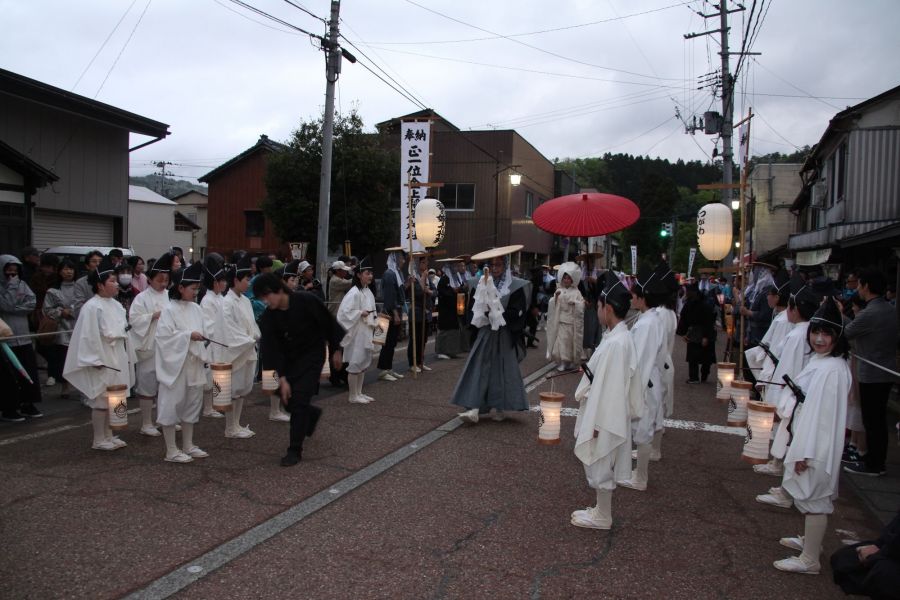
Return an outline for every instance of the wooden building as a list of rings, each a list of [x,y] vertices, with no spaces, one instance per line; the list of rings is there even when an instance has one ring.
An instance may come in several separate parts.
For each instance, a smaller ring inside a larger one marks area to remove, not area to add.
[[[287,248],[278,238],[272,224],[264,215],[261,206],[266,194],[265,178],[268,158],[272,153],[285,151],[287,146],[271,140],[262,134],[256,144],[200,178],[199,181],[209,185],[208,196],[206,253],[217,252],[226,256],[236,249],[243,249],[256,254],[275,252],[282,256]]]
[[[8,195],[0,200],[0,212],[3,216],[4,229],[22,233],[13,239],[0,238],[3,251],[18,251],[23,243],[41,248],[74,244],[105,246],[127,246],[129,152],[164,138],[169,134],[167,125],[8,71],[0,69],[0,142],[57,179],[14,202]],[[129,147],[131,133],[151,137],[149,141]]]

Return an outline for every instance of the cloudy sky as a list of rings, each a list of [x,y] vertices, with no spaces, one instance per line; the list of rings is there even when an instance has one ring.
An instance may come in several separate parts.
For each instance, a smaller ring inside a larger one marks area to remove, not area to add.
[[[691,160],[708,160],[716,140],[709,135],[686,135],[675,109],[687,120],[721,104],[708,89],[697,90],[698,79],[720,67],[718,35],[685,40],[684,34],[718,28],[718,19],[705,20],[696,12],[713,13],[712,3],[696,0],[345,0],[341,6],[343,43],[361,62],[344,66],[337,90],[340,110],[358,109],[367,126],[429,106],[462,129],[515,128],[547,157],[591,157],[609,151]],[[132,154],[132,174],[152,172],[151,161],[166,160],[176,177],[195,178],[253,144],[261,133],[283,141],[301,120],[317,116],[324,106],[324,55],[307,35],[261,16],[227,0],[0,0],[4,34],[0,38],[0,67],[169,124],[169,138]],[[741,68],[736,112],[755,111],[752,153],[789,152],[817,141],[835,112],[900,84],[900,42],[895,29],[900,19],[900,0],[745,0],[746,12],[732,14],[730,44],[738,51],[753,3],[757,6],[750,24],[757,34],[751,48],[762,55],[747,58]],[[330,5],[327,0],[242,0],[312,34],[324,34]],[[378,79],[362,63],[405,92],[408,99]]]

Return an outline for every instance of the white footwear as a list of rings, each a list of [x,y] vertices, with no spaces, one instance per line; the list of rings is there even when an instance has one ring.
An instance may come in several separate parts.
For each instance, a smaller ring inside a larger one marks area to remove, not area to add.
[[[290,422],[290,415],[282,410],[281,401],[279,397],[274,395],[270,397],[270,405],[269,420],[277,422]]]
[[[275,414],[270,413],[269,418],[270,421],[281,422],[290,422],[290,414],[282,412],[279,412]]]
[[[571,523],[576,526],[580,527],[605,530],[611,529],[613,523],[611,511],[612,490],[596,490],[597,498],[597,505],[584,510],[574,511],[571,516]]]
[[[423,363],[420,368],[424,371],[433,371],[433,368],[432,368],[427,365]]]
[[[241,428],[234,430],[225,430],[225,438],[245,439],[253,437],[254,433],[243,428]]]
[[[816,575],[820,573],[820,565],[818,562],[814,563],[810,563],[800,557],[791,557],[773,562],[773,564],[776,569],[783,571],[803,574]]]
[[[209,457],[209,454],[198,447],[194,445],[192,448],[185,450],[182,452],[192,458],[204,458]]]
[[[753,466],[753,471],[756,473],[773,476],[782,477],[784,470],[782,464],[775,464],[773,460],[766,463]]]
[[[418,366],[413,366],[409,368],[409,371],[413,373],[418,373],[422,372],[422,368],[421,370]]]
[[[378,377],[379,380],[393,382],[399,380],[391,371],[382,371]]]
[[[630,479],[622,481],[616,481],[617,485],[631,489],[639,491],[646,491],[647,487],[647,482],[639,480],[635,471],[632,475]]]
[[[119,448],[110,440],[104,440],[100,442],[96,442],[92,445],[92,449],[98,450],[109,451],[113,451]]]
[[[790,549],[802,552],[803,548],[803,536],[796,536],[794,537],[788,537],[782,538],[778,541],[781,545]]]
[[[255,435],[255,432],[250,429],[249,425],[247,426],[243,426],[242,425],[241,430],[249,434],[251,437]]]
[[[566,370],[565,364],[564,363],[560,363],[556,368],[556,369],[558,372],[562,372]]]
[[[167,462],[180,463],[188,463],[193,461],[193,458],[182,452],[179,452],[171,456],[166,456],[164,460]]]
[[[203,414],[204,417],[215,418],[224,418],[224,414],[216,410],[213,410],[209,411],[204,411]]]
[[[792,507],[793,503],[793,499],[782,497],[784,496],[770,493],[768,494],[760,495],[756,496],[756,501],[765,504],[781,508],[784,508],[788,509]]]
[[[356,404],[368,404],[370,401],[365,398],[366,397],[360,396],[352,396],[348,399],[349,403]]]
[[[48,377],[46,380],[44,385],[47,387],[51,387],[55,385],[57,383],[54,377]]]
[[[391,375],[397,379],[403,379],[404,377],[405,376],[395,371],[391,370],[390,373]]]
[[[182,431],[182,427],[180,424],[176,424],[174,427],[176,428],[174,429],[176,432],[180,432]]]
[[[500,422],[504,421],[506,417],[505,413],[501,410],[496,409],[492,412],[491,416],[492,420],[499,422]]]
[[[462,421],[470,423],[478,423],[479,419],[479,409],[475,408],[470,410],[457,414]]]
[[[450,360],[451,358],[451,357],[445,354],[437,354],[437,358],[441,360]]]
[[[367,401],[368,402],[372,402],[376,399],[366,394],[361,394],[359,395]]]
[[[149,426],[151,427],[142,427],[139,432],[142,435],[153,437],[157,437],[161,435],[160,431],[155,427]]]
[[[119,449],[127,446],[127,443],[119,438],[115,436],[112,436],[108,441],[112,442],[115,447],[115,449]]]

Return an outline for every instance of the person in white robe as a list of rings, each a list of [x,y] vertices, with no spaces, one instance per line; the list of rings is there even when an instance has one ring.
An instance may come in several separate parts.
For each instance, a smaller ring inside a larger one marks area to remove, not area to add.
[[[114,265],[106,256],[96,269],[86,275],[95,295],[83,305],[72,335],[63,370],[64,378],[89,399],[92,412],[93,449],[107,451],[116,450],[128,444],[112,434],[109,421],[107,386],[125,385],[130,388],[134,383],[132,364],[126,346],[128,322],[125,309],[116,299],[118,288]]]
[[[225,322],[224,311],[225,293],[228,288],[223,258],[218,253],[212,253],[203,258],[203,276],[205,289],[200,304],[204,320],[204,330],[209,338],[219,342],[223,342]],[[210,368],[207,372],[207,383],[204,390],[202,417],[221,418],[225,416],[213,407],[213,390],[212,373]],[[228,362],[222,358],[223,347],[217,344],[210,344],[207,349],[211,364]]]
[[[613,274],[608,272],[600,281],[604,288],[598,299],[598,314],[600,322],[607,330],[590,359],[586,371],[575,393],[575,398],[580,404],[575,426],[575,455],[582,462],[589,487],[596,491],[597,506],[574,511],[571,516],[571,524],[580,527],[599,529],[610,529],[612,525],[611,502],[617,480],[625,479],[631,475],[631,421],[643,408],[643,388],[636,350],[624,319],[630,307],[631,294]]]
[[[348,399],[349,403],[362,404],[373,402],[374,398],[362,392],[365,372],[371,364],[374,350],[373,336],[377,323],[376,305],[374,295],[369,288],[373,279],[372,265],[364,262],[359,265],[359,271],[353,275],[353,285],[342,300],[337,313],[337,321],[346,332],[341,344],[344,362],[348,364]]]
[[[663,429],[665,409],[661,372],[668,348],[664,347],[665,342],[663,326],[657,313],[652,310],[666,291],[658,270],[640,275],[631,290],[632,296],[631,307],[641,313],[630,332],[637,352],[642,385],[643,405],[636,419],[632,421],[632,436],[636,449],[636,467],[629,479],[617,481],[619,485],[640,491],[646,490],[649,477],[649,462],[654,436]]]
[[[666,263],[661,263],[657,270],[665,287],[665,293],[656,300],[657,306],[653,309],[659,320],[663,333],[663,346],[664,354],[661,369],[661,376],[663,403],[665,408],[664,417],[670,418],[674,411],[674,364],[673,357],[678,321],[678,317],[675,312],[676,298],[679,286],[674,274]],[[655,432],[651,447],[649,460],[654,462],[662,460],[661,446],[664,432],[664,428]]]
[[[134,392],[139,402],[142,422],[140,433],[147,436],[156,437],[161,435],[152,418],[152,407],[158,393],[158,382],[156,376],[156,364],[155,360],[156,348],[155,335],[158,322],[162,312],[169,302],[168,288],[173,256],[167,253],[161,256],[154,264],[148,274],[148,287],[136,296],[130,309],[129,320],[131,326],[128,341],[135,353],[135,381]]]
[[[201,412],[203,392],[207,378],[206,370],[209,357],[206,346],[202,308],[194,302],[202,275],[202,264],[198,262],[180,271],[173,273],[170,301],[161,314],[156,333],[156,373],[159,384],[157,423],[162,426],[166,448],[165,461],[176,463],[187,463],[196,458],[206,458],[208,454],[194,444],[193,433]],[[176,440],[176,427],[179,423],[182,428],[182,449],[177,448]]]
[[[756,381],[769,381],[774,371],[774,362],[771,358],[772,354],[777,358],[776,349],[779,349],[784,339],[792,328],[792,324],[787,318],[787,304],[789,300],[789,292],[790,280],[785,271],[780,271],[775,274],[773,282],[765,291],[767,304],[773,312],[772,320],[769,326],[758,345],[745,351],[746,366],[753,372]],[[757,383],[756,387],[764,401],[768,386],[764,383]]]
[[[785,471],[782,486],[786,493],[793,498],[795,507],[805,516],[804,536],[780,539],[782,545],[801,551],[800,555],[773,562],[776,569],[798,573],[815,574],[820,572],[820,556],[829,514],[833,513],[833,500],[837,498],[846,419],[847,403],[851,382],[851,373],[846,359],[849,347],[843,334],[842,316],[833,299],[828,297],[809,323],[808,344],[815,353],[806,366],[796,378],[797,394],[788,388],[797,403],[792,421],[792,439],[785,457]]]
[[[559,266],[557,273],[558,287],[549,301],[547,315],[547,359],[557,362],[559,371],[570,370],[583,360],[583,349],[585,300],[578,288],[582,275],[582,269],[574,262],[566,262]]]
[[[225,437],[243,439],[256,435],[249,427],[241,425],[241,417],[246,398],[252,391],[258,362],[257,343],[260,338],[260,331],[254,316],[252,304],[246,296],[250,283],[249,270],[234,273],[230,288],[224,300],[224,319],[221,342],[228,346],[221,348],[222,361],[232,364],[232,410],[226,413]],[[281,410],[280,402],[276,405],[270,400],[270,420],[282,422],[291,419]]]
[[[809,361],[812,352],[807,341],[808,322],[818,308],[821,297],[798,279],[794,284],[796,293],[791,296],[788,305],[788,318],[794,325],[786,337],[780,351],[778,364],[774,371],[770,380],[767,400],[776,406],[776,413],[780,418],[770,450],[771,459],[768,470],[756,470],[765,474],[781,477],[784,473],[783,460],[789,443],[791,419],[796,403],[793,395],[789,393],[784,383],[784,375],[794,379],[803,369]],[[783,508],[790,508],[792,504],[791,498],[785,494],[780,486],[769,488],[768,493],[757,496],[756,500],[762,503]]]

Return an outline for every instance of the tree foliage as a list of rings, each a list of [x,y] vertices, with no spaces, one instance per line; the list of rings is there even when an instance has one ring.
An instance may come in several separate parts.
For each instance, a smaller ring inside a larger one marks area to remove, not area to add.
[[[338,248],[345,240],[352,240],[354,254],[362,257],[381,249],[395,233],[395,220],[391,198],[399,195],[399,158],[380,133],[364,133],[362,120],[355,110],[348,115],[335,117],[332,169],[329,239],[331,248]],[[288,151],[273,155],[269,160],[266,178],[267,196],[261,207],[272,222],[279,237],[285,241],[309,241],[312,256],[316,250],[317,238],[323,119],[303,121],[288,142]]]

